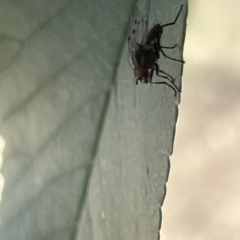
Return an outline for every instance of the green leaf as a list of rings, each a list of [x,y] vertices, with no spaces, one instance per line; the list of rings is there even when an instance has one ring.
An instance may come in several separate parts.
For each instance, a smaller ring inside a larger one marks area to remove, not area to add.
[[[0,235],[2,240],[71,240],[75,239],[94,240],[107,240],[158,239],[161,222],[161,208],[166,192],[165,184],[167,180],[169,169],[169,156],[172,152],[177,112],[177,101],[171,88],[164,85],[134,85],[133,71],[129,65],[126,45],[128,17],[135,2],[128,0],[120,1],[74,0],[34,1],[26,0],[17,2],[12,0],[0,2],[0,50],[0,100],[1,134],[5,141],[4,158],[2,172],[5,183],[2,198]],[[153,10],[155,21],[162,23],[171,22],[175,17],[181,5],[178,1],[163,0],[155,3]],[[186,7],[176,25],[169,27],[163,37],[163,45],[175,45],[182,46],[185,32]],[[176,78],[176,83],[180,84],[182,68],[181,64],[162,58],[159,66]],[[181,54],[178,50],[167,50],[179,59]]]

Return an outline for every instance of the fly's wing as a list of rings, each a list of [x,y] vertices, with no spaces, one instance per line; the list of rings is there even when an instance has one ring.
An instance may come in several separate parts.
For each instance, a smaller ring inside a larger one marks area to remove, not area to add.
[[[144,45],[145,41],[146,41],[146,37],[148,33],[148,26],[149,18],[151,7],[151,0],[146,0],[146,4],[143,12],[141,12],[137,6],[134,9],[130,17],[130,23],[129,30],[128,43],[129,51],[130,53],[134,53],[136,50],[139,44]]]
[[[142,34],[143,32],[142,40],[141,44],[144,44],[146,40],[146,38],[148,34],[149,30],[148,25],[149,27],[149,20],[151,8],[151,0],[146,0],[146,4],[144,10],[143,18],[142,19]]]

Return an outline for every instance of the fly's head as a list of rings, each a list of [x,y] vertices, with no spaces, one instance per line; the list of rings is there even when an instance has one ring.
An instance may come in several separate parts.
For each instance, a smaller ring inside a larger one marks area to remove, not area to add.
[[[145,68],[141,67],[137,66],[139,67],[134,68],[134,74],[136,82],[136,86],[138,84],[138,80],[139,81],[143,83],[148,83],[149,81],[149,70]]]

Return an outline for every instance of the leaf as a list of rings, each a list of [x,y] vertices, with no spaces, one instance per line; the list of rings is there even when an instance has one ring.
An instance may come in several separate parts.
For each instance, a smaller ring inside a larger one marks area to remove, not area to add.
[[[82,239],[87,240],[154,239],[158,238],[161,221],[161,207],[165,194],[165,185],[169,169],[169,156],[172,152],[172,148],[177,112],[176,100],[171,89],[161,85],[134,85],[132,69],[128,65],[126,41],[127,21],[133,2],[129,0],[119,1],[72,0],[66,1],[57,0],[51,1],[25,1],[18,2],[10,1],[1,2],[0,48],[6,48],[0,59],[0,99],[1,133],[6,143],[2,171],[5,182],[1,206],[1,225],[0,234],[2,240]],[[180,5],[178,2],[161,1],[161,9],[158,2],[154,11],[161,21],[168,21],[175,17]],[[169,44],[183,44],[184,22],[186,17],[184,13],[177,23],[163,40]],[[175,76],[181,76],[181,64],[163,59],[161,67]],[[160,17],[157,12],[163,9],[169,9]]]

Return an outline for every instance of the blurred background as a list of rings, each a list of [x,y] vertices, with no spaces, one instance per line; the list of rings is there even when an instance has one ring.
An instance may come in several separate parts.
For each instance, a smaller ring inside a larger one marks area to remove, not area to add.
[[[161,240],[240,240],[240,123],[240,11],[240,0],[213,0],[209,1],[191,0],[189,4],[189,10],[187,30],[184,52],[186,63],[184,67],[182,87],[183,89],[181,102],[179,106],[179,110],[174,147],[174,153],[171,159],[171,166],[169,178],[167,185],[167,193],[163,207],[163,218],[161,232]]]

